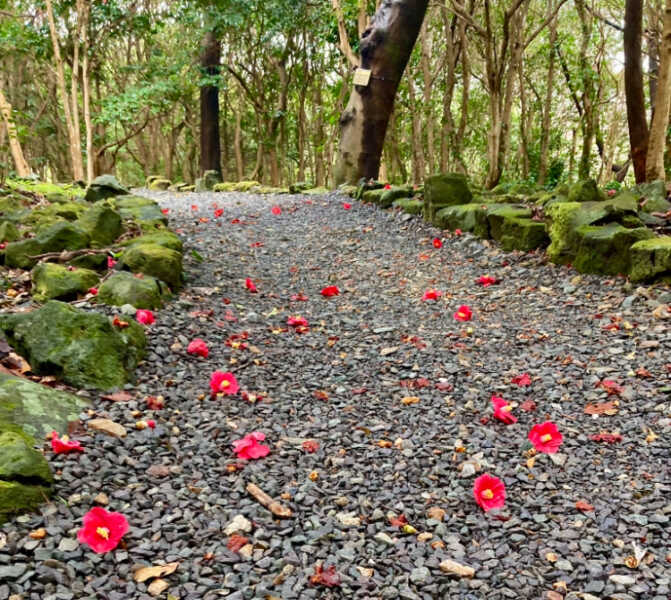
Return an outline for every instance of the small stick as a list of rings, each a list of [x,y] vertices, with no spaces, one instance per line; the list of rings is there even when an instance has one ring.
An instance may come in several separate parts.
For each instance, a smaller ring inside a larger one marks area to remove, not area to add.
[[[254,483],[249,483],[246,488],[247,492],[262,505],[268,509],[271,513],[280,518],[289,518],[294,515],[290,509],[275,501],[258,487]]]

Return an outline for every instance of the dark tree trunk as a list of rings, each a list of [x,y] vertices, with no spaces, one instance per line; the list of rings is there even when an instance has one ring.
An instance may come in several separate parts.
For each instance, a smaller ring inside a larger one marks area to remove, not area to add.
[[[626,0],[624,28],[625,82],[625,91],[630,144],[636,182],[640,183],[645,181],[647,147],[648,143],[648,129],[645,111],[645,105],[641,48],[643,7],[643,0]]]
[[[338,160],[335,173],[336,183],[357,183],[360,178],[374,179],[378,177],[384,141],[398,86],[421,28],[427,10],[428,0],[382,0],[380,5],[368,28],[361,37],[361,68],[372,70],[369,86],[354,86],[347,106],[340,119],[341,136]]]
[[[201,174],[208,170],[213,170],[221,175],[221,156],[219,126],[219,87],[215,85],[205,85],[200,88],[201,130],[200,135],[201,157]],[[204,76],[215,76],[219,74],[220,66],[221,42],[213,32],[208,32],[203,39],[201,58],[201,71]]]

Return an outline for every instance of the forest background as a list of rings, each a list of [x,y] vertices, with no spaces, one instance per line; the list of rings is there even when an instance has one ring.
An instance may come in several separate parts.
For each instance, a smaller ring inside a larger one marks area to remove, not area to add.
[[[0,0],[0,179],[22,169],[15,154],[19,146],[25,169],[43,179],[59,181],[90,180],[101,173],[115,173],[122,182],[137,186],[151,173],[191,183],[203,172],[201,149],[201,100],[213,90],[219,101],[220,164],[223,181],[256,180],[275,186],[307,180],[318,186],[333,185],[339,138],[339,119],[347,102],[358,60],[359,40],[380,3],[375,0],[222,0],[218,2],[165,2],[153,0],[47,1]],[[380,180],[420,183],[429,173],[459,171],[485,187],[514,183],[549,186],[579,178],[595,177],[600,185],[615,187],[645,178],[645,158],[650,130],[663,129],[662,165],[647,179],[664,179],[668,168],[668,95],[660,94],[659,83],[667,91],[671,30],[671,3],[658,0],[491,0],[450,0],[430,3],[423,26],[399,88],[384,147]],[[667,118],[652,120],[661,97]]]

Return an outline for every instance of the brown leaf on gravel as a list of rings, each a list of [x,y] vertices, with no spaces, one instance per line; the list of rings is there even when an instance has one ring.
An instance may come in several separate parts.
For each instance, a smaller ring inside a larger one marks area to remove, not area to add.
[[[229,539],[227,543],[227,547],[230,551],[234,552],[238,552],[241,548],[249,542],[248,538],[237,534],[233,534]]]
[[[432,519],[442,522],[445,518],[446,512],[445,510],[437,506],[432,506],[427,511],[427,516]]]
[[[126,402],[132,399],[132,395],[130,393],[123,391],[118,392],[101,396],[101,399],[116,402]]]
[[[594,506],[590,504],[584,500],[580,499],[582,500],[578,500],[575,504],[576,509],[586,512],[590,512],[594,510]]]
[[[313,396],[317,399],[325,401],[329,399],[329,395],[326,391],[322,390],[317,390],[313,392]]]
[[[413,396],[407,396],[403,398],[402,397],[401,403],[406,406],[419,403],[420,401],[419,397]]]
[[[136,571],[133,576],[136,582],[143,582],[149,579],[161,577],[172,574],[176,570],[179,565],[179,562],[173,562],[162,565],[147,567],[142,567]]]
[[[606,414],[607,415],[615,415],[618,411],[617,406],[615,400],[610,402],[601,403],[595,404],[588,404],[584,410],[585,414],[596,415]]]
[[[156,464],[149,467],[146,472],[150,477],[160,478],[169,476],[171,472],[169,466],[158,464]]]
[[[316,565],[314,568],[314,574],[309,579],[310,585],[321,585],[327,587],[332,587],[339,586],[341,583],[340,577],[336,570],[335,565],[331,565],[325,568],[320,565]]]

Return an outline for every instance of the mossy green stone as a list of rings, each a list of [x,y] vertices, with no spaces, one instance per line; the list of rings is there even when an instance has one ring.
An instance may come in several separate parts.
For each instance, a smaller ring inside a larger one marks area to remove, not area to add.
[[[0,223],[0,242],[12,242],[16,241],[20,239],[20,235],[18,230],[16,226],[12,223],[8,221],[4,221]]]
[[[671,280],[671,236],[661,236],[634,243],[630,248],[631,260],[630,279],[635,282],[663,279],[667,281]]]
[[[122,386],[130,380],[132,372],[144,354],[146,341],[143,327],[133,320],[128,320],[129,326],[121,330],[114,327],[110,318],[100,314],[75,309],[67,304],[57,301],[49,301],[41,309],[28,313],[17,313],[9,315],[0,315],[0,327],[4,332],[10,345],[31,364],[34,373],[41,375],[55,375],[74,386],[108,389]]]
[[[91,287],[95,287],[99,280],[99,274],[91,270],[71,267],[72,271],[64,266],[52,263],[40,263],[33,268],[31,275],[33,288],[32,292],[34,299],[40,302],[51,299],[74,300],[79,295],[85,294]]]
[[[231,192],[235,191],[236,182],[223,182],[214,185],[213,190],[215,192]]]
[[[128,272],[123,271],[114,273],[100,286],[97,297],[98,301],[109,305],[120,306],[129,304],[139,309],[159,309],[163,304],[163,298],[170,295],[166,285],[153,277],[145,276],[141,279]]]
[[[82,229],[88,233],[91,239],[91,244],[94,248],[98,247],[103,248],[110,246],[123,232],[122,220],[120,214],[103,203],[97,203],[85,211],[78,220],[77,223]]]
[[[29,257],[48,252],[58,252],[64,250],[77,250],[89,247],[90,239],[88,234],[77,225],[62,221],[41,232],[34,238],[11,243],[6,246],[5,263],[9,267],[30,268],[38,261]]]
[[[605,197],[603,193],[599,189],[595,180],[591,179],[578,181],[571,185],[568,192],[568,202],[595,202],[603,200]]]
[[[616,223],[600,226],[584,225],[575,230],[578,237],[578,249],[572,265],[580,272],[612,275],[629,273],[631,266],[631,255],[630,248],[634,243],[655,237],[653,232],[646,228],[628,229]]]
[[[53,480],[49,466],[42,454],[30,446],[25,437],[10,431],[0,432],[0,480],[9,481],[25,481],[29,480],[49,485]]]
[[[432,224],[437,225],[434,221],[437,212],[444,207],[449,206],[470,204],[473,197],[468,185],[468,181],[465,175],[456,173],[446,173],[431,176],[426,179],[424,185],[424,218]]]
[[[385,190],[384,189],[384,193],[380,196],[378,204],[383,208],[388,208],[392,205],[394,201],[400,198],[407,197],[412,191],[407,187],[396,186],[392,186],[391,189]]]
[[[124,241],[121,245],[128,247],[139,244],[154,244],[174,250],[181,253],[183,249],[183,242],[177,235],[170,231],[165,230],[158,232],[144,235]]]
[[[405,212],[410,214],[417,215],[421,214],[423,209],[423,201],[418,198],[401,198],[394,201],[393,204],[394,208],[399,208]]]
[[[515,250],[528,251],[546,247],[550,242],[545,223],[541,221],[536,221],[530,218],[510,218],[504,220],[501,227],[499,241],[503,249],[507,251]]]
[[[95,271],[100,271],[107,270],[107,254],[85,254],[76,257],[66,263],[67,265],[76,267],[77,268],[87,269]]]
[[[238,182],[235,182],[234,186],[233,191],[242,192],[248,192],[251,188],[256,187],[261,185],[261,183],[257,181],[242,181]]]
[[[330,190],[326,187],[320,186],[321,187],[316,187],[310,188],[304,191],[303,193],[309,195],[323,195],[329,193]]]
[[[158,178],[150,182],[148,186],[149,189],[155,191],[164,191],[169,189],[172,184],[170,180],[162,178]]]
[[[104,199],[121,195],[128,194],[129,192],[126,188],[122,186],[114,176],[109,174],[105,174],[95,178],[86,189],[85,198],[88,202],[96,202]]]
[[[172,291],[177,291],[182,286],[182,255],[178,252],[157,244],[145,243],[131,245],[122,253],[121,260],[133,273],[143,273],[154,277],[163,281],[169,285]]]
[[[297,182],[290,184],[289,189],[290,194],[298,194],[303,192],[314,187],[313,183],[303,181],[301,182]]]
[[[594,224],[607,216],[607,210],[601,202],[591,203],[569,202],[559,202],[546,205],[545,214],[548,225],[548,231],[551,242],[547,250],[548,256],[552,263],[567,264],[573,260],[577,252],[579,240],[577,229],[582,226]]]
[[[641,208],[642,211],[649,214],[654,212],[665,213],[671,209],[671,203],[667,199],[667,195],[666,182],[658,180],[635,186],[632,191],[640,195],[644,201]]]
[[[27,485],[15,482],[0,481],[0,526],[11,516],[34,510],[41,504],[48,500],[51,494],[51,489],[45,486]]]
[[[487,207],[487,218],[489,225],[489,234],[491,238],[500,241],[504,235],[504,224],[507,220],[531,217],[532,213],[531,208],[521,205],[511,205],[506,204],[502,205],[491,205]]]
[[[138,222],[141,226],[143,222],[154,224],[159,223],[167,225],[168,221],[167,217],[163,214],[158,204],[153,200],[137,196],[129,195],[118,196],[110,200],[112,207],[121,214],[122,219],[127,219]]]
[[[380,204],[381,198],[386,191],[382,188],[378,188],[380,189],[368,190],[363,192],[361,199],[364,202],[372,203],[376,204]]]
[[[42,439],[52,431],[67,432],[68,424],[78,419],[80,412],[89,406],[88,402],[75,395],[33,382],[27,379],[6,374],[0,372],[0,431],[11,430],[19,433],[23,432],[38,439]]]
[[[481,238],[489,238],[489,224],[487,218],[487,209],[499,205],[485,205],[478,203],[470,203],[463,205],[457,205],[443,208],[436,213],[434,220],[434,224],[439,228],[453,230],[459,229],[464,232],[470,232]]]

